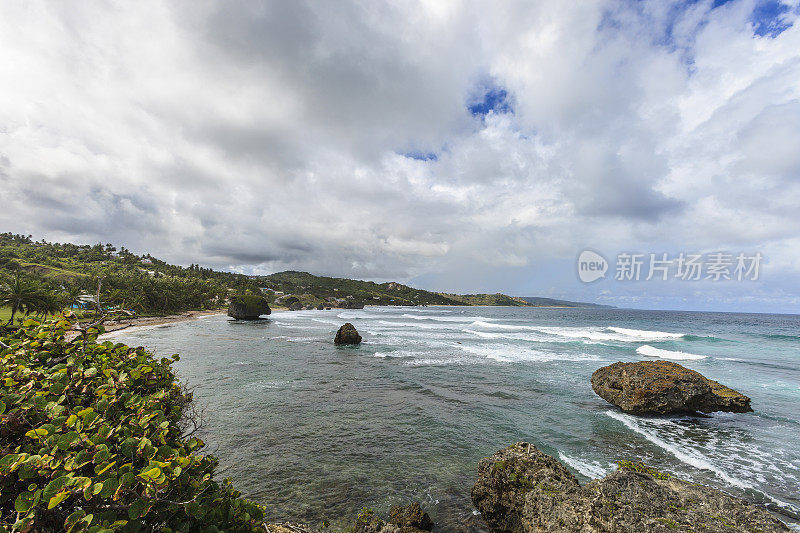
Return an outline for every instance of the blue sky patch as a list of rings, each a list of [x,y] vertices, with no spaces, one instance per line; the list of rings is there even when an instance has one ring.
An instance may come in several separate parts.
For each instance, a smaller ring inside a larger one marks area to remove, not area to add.
[[[513,113],[513,108],[510,102],[508,93],[505,89],[491,81],[482,86],[477,98],[467,104],[467,108],[473,116],[484,116],[491,112],[498,113]]]
[[[438,155],[433,152],[412,151],[410,152],[405,152],[400,154],[405,157],[422,161],[438,161]]]
[[[761,36],[776,37],[784,31],[792,26],[792,22],[785,16],[791,8],[778,0],[760,0],[754,9],[751,16],[751,21],[754,27],[754,34]]]

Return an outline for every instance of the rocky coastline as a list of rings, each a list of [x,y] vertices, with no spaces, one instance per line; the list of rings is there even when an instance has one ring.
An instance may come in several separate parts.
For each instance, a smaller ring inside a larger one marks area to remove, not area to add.
[[[716,533],[733,532],[789,532],[789,528],[763,508],[709,487],[684,481],[640,463],[620,461],[618,471],[582,486],[563,464],[526,442],[518,442],[481,461],[478,468],[478,477],[471,494],[474,505],[481,513],[491,531],[499,533],[574,532],[582,533],[700,531]]]
[[[728,532],[734,531],[789,532],[789,528],[765,508],[713,488],[685,481],[634,460],[619,460],[617,471],[582,486],[567,467],[529,442],[520,442],[498,451],[478,464],[478,477],[471,491],[472,502],[491,532],[514,533],[545,532],[654,532],[687,531]],[[674,413],[751,412],[750,398],[679,364],[668,361],[641,361],[633,363],[618,362],[598,369],[591,376],[591,386],[597,395],[625,412],[639,416],[656,416]],[[363,509],[347,531],[357,533],[420,533],[426,531],[440,531],[417,503],[408,506],[392,508],[389,518],[382,518],[369,509]],[[266,531],[281,533],[307,533],[330,530],[323,524],[322,529],[294,523],[265,524]],[[351,323],[346,323],[340,328],[333,342],[338,345],[357,344],[362,339]]]

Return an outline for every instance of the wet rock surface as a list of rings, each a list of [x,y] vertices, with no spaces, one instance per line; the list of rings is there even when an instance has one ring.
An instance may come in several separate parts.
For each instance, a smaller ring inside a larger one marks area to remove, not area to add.
[[[620,470],[582,486],[563,464],[528,443],[522,442],[508,447],[481,461],[478,470],[478,479],[472,490],[472,500],[492,532],[664,532],[677,531],[728,532],[788,532],[789,528],[763,508],[714,489],[680,480],[639,463],[620,461]]]
[[[362,337],[361,337],[352,323],[346,323],[340,327],[335,336],[334,343],[337,345],[355,345],[361,343]]]
[[[392,507],[388,521],[381,520],[372,510],[364,509],[360,512],[353,529],[357,533],[423,533],[432,531],[434,525],[428,514],[422,510],[420,504],[415,502],[407,506],[398,506]]]
[[[636,414],[668,414],[672,413],[725,411],[732,412],[751,412],[750,398],[715,381],[706,378],[701,374],[670,361],[641,361],[633,363],[617,363],[601,368],[594,372],[591,378],[592,388],[600,397],[629,413]]]

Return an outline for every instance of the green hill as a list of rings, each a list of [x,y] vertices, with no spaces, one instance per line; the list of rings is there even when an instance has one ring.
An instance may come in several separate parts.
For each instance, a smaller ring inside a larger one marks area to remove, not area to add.
[[[607,309],[614,308],[614,306],[604,305],[582,302],[578,302],[540,297],[520,297],[519,299],[526,301],[530,305],[538,307],[560,307],[583,308],[603,308]]]
[[[373,305],[465,305],[461,302],[445,295],[413,288],[399,283],[392,282],[379,284],[374,282],[321,276],[317,276],[304,272],[286,271],[264,276],[264,286],[271,289],[277,293],[301,295],[310,294],[323,301],[338,300],[352,300],[358,305],[362,304]]]
[[[304,272],[288,271],[262,276],[249,276],[237,273],[218,271],[193,264],[187,267],[169,264],[148,254],[137,255],[123,247],[118,249],[110,244],[82,245],[33,241],[30,236],[0,233],[0,283],[21,275],[34,280],[40,288],[50,293],[95,295],[99,288],[102,304],[135,310],[138,314],[167,314],[190,310],[210,309],[223,307],[232,293],[264,293],[271,305],[358,308],[367,305],[453,305],[538,306],[547,305],[577,307],[594,305],[537,298],[520,298],[498,293],[460,295],[426,291],[395,282],[384,283],[314,275]]]

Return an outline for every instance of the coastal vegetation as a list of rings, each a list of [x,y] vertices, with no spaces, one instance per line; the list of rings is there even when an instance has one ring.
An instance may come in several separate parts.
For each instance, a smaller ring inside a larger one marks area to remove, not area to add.
[[[557,302],[566,306],[579,306],[584,304],[543,299],[528,299],[499,294],[477,294],[463,295],[440,293],[418,289],[396,282],[383,283],[313,275],[305,272],[289,271],[261,276],[219,271],[193,264],[186,267],[170,264],[148,254],[138,255],[123,247],[118,248],[111,244],[82,245],[34,241],[30,235],[0,233],[0,318],[9,325],[28,315],[49,316],[67,309],[86,312],[96,312],[113,308],[142,316],[166,315],[191,310],[219,309],[225,306],[233,294],[259,294],[266,298],[268,305],[301,308],[359,308],[365,305],[476,305],[539,306]]]
[[[70,341],[68,332],[74,333],[74,317],[41,322],[30,319],[0,341],[0,498],[0,527],[8,531],[166,531],[263,531],[264,508],[243,498],[227,480],[215,480],[217,458],[200,453],[205,444],[194,434],[199,426],[192,407],[192,395],[178,385],[171,365],[178,357],[156,359],[144,349],[108,342],[97,343],[97,336],[104,331],[100,323],[81,327]]]
[[[265,297],[259,294],[239,294],[230,298],[228,310],[228,316],[238,320],[253,320],[257,319],[261,316],[270,314],[271,310]]]

